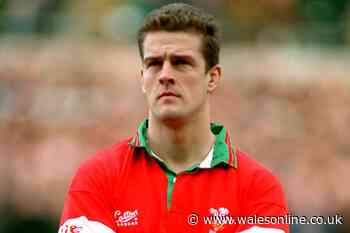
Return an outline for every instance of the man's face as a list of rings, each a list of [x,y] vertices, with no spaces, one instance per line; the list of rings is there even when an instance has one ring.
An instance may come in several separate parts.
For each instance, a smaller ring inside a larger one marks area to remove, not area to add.
[[[142,75],[142,89],[146,96],[151,115],[162,120],[177,119],[185,119],[199,112],[203,111],[208,100],[208,93],[211,93],[215,88],[220,75],[220,66],[215,66],[206,73],[205,70],[205,61],[201,49],[201,35],[187,32],[162,32],[153,32],[147,33],[143,46],[144,50],[143,65],[141,73]]]

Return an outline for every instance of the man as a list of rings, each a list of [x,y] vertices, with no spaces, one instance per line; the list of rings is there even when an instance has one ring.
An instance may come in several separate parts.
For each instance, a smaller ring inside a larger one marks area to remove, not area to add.
[[[170,4],[152,12],[145,20],[139,31],[139,48],[142,61],[141,78],[141,88],[146,97],[149,109],[148,118],[139,127],[135,136],[99,153],[84,163],[79,169],[72,182],[66,199],[61,221],[60,233],[80,232],[85,233],[168,232],[213,232],[277,233],[288,232],[288,225],[279,223],[256,223],[251,221],[245,224],[240,224],[210,217],[255,216],[282,216],[288,213],[281,187],[276,178],[266,169],[234,147],[225,128],[218,124],[210,123],[210,97],[217,87],[221,76],[221,68],[219,64],[219,47],[218,28],[213,17],[194,7],[184,4]]]

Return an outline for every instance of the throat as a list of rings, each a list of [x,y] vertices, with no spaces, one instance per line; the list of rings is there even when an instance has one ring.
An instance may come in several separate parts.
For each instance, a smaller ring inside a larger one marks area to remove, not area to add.
[[[147,133],[148,145],[153,152],[171,169],[177,173],[185,170],[195,165],[199,165],[206,157],[215,143],[215,137],[210,128],[210,120],[205,118],[205,119],[198,118],[196,121],[192,121],[175,128],[151,118],[150,119]]]
[[[208,155],[212,152],[214,146],[215,140],[215,136],[211,134],[211,137],[207,140],[200,143],[199,142],[191,144],[184,146],[183,144],[171,143],[167,144],[167,143],[154,144],[150,139],[150,147],[155,156],[164,162],[166,166],[177,174],[184,171],[189,170],[192,168],[198,167],[204,160],[206,164],[210,163],[211,159],[208,163],[207,159]]]
[[[183,163],[181,164],[177,162],[174,162],[170,161],[168,167],[172,170],[177,174],[181,172],[187,171],[191,171],[192,169],[201,168],[209,168],[212,160],[213,151],[212,147],[211,147],[208,152],[203,155],[198,157],[198,158],[191,160],[190,159],[187,163]]]

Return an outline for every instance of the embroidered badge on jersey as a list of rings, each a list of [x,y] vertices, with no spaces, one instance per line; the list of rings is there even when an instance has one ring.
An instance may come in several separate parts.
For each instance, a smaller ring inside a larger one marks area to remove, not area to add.
[[[219,207],[221,208],[210,208],[209,212],[211,217],[213,217],[212,219],[211,228],[213,228],[209,230],[209,233],[216,233],[222,231],[225,227],[225,221],[224,217],[228,216],[229,215],[229,211],[228,209],[224,207]]]

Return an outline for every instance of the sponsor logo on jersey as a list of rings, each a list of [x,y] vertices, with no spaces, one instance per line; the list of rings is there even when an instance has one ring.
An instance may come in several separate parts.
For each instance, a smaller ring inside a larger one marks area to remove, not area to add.
[[[122,227],[133,226],[138,225],[138,210],[130,211],[124,211],[116,210],[114,214],[114,218],[117,226]]]
[[[229,211],[228,209],[224,207],[219,207],[221,208],[211,208],[210,207],[209,212],[211,216],[222,217],[227,216],[229,215]],[[216,233],[222,231],[225,227],[225,223],[221,222],[216,222],[214,221],[211,225],[211,230],[210,228],[209,233]]]

